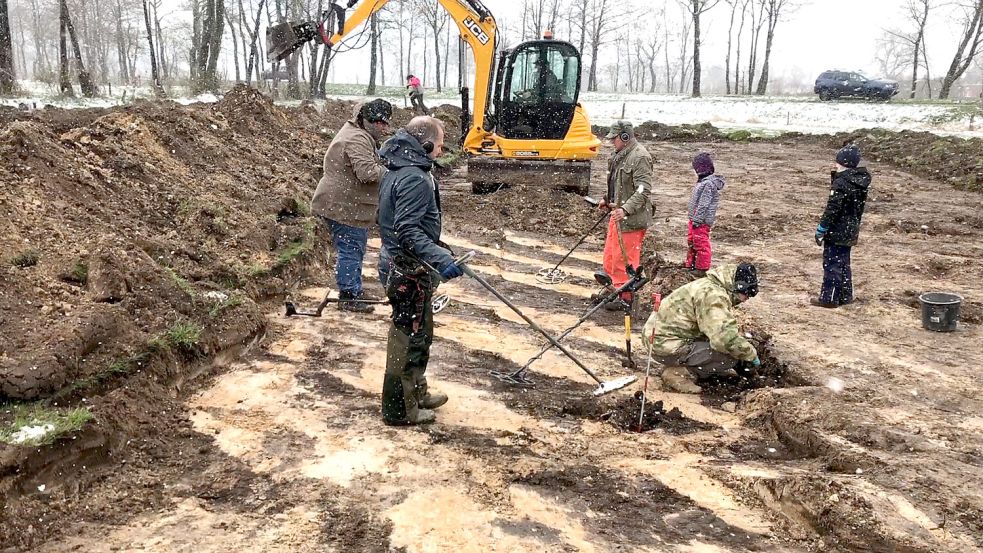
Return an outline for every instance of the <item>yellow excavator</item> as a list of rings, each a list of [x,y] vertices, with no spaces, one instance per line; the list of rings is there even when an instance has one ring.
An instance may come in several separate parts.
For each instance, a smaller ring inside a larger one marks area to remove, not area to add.
[[[527,184],[540,182],[586,195],[590,181],[591,161],[599,153],[600,141],[593,135],[587,115],[578,101],[581,76],[581,56],[576,47],[567,42],[555,40],[548,34],[541,40],[527,41],[496,55],[499,36],[494,15],[478,0],[436,0],[457,24],[461,37],[473,51],[475,68],[473,116],[470,109],[470,90],[462,85],[462,148],[467,155],[468,177],[475,193],[492,191],[501,184]],[[268,60],[282,60],[311,40],[319,40],[331,49],[387,4],[390,0],[351,0],[347,6],[355,10],[346,19],[345,9],[333,2],[317,22],[283,23],[267,29]]]

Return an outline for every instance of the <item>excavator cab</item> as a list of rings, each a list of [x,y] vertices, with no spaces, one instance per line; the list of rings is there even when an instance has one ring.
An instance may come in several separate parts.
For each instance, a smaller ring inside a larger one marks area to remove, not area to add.
[[[500,184],[522,184],[541,183],[583,194],[587,193],[590,180],[590,160],[596,156],[600,143],[592,133],[588,119],[578,102],[581,82],[581,56],[576,47],[567,42],[546,38],[522,43],[500,54],[494,77],[493,98],[484,125],[487,148],[468,158],[468,176],[474,192],[481,193],[497,189]]]
[[[569,43],[551,40],[543,40],[523,43],[511,51],[506,51],[500,58],[494,106],[497,116],[497,135],[510,139],[538,139],[561,140],[565,137],[573,118],[579,96],[581,67],[580,55],[576,48]]]

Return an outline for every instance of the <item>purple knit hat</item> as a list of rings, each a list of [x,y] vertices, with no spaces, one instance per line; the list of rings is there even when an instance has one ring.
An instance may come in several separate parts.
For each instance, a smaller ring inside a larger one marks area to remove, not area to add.
[[[692,165],[694,170],[700,177],[704,177],[713,174],[715,170],[713,162],[709,153],[701,152],[695,156]]]

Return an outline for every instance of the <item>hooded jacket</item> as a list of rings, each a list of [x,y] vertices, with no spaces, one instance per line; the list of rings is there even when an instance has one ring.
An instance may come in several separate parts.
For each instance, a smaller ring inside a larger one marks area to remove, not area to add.
[[[727,264],[708,271],[706,277],[695,280],[677,289],[661,302],[660,308],[650,316],[642,332],[646,344],[653,335],[652,354],[658,356],[676,356],[683,347],[697,340],[709,340],[712,349],[744,361],[753,361],[757,356],[756,350],[741,333],[732,309],[738,301],[734,292],[737,264]]]
[[[425,151],[419,141],[404,130],[400,130],[382,146],[380,154],[388,170],[380,183],[378,221],[383,246],[392,257],[398,259],[400,255],[421,260],[440,271],[454,261],[449,251],[437,245],[441,234],[441,218],[439,188],[430,172],[434,163]]]
[[[607,201],[624,209],[626,216],[622,223],[622,230],[629,231],[645,229],[650,225],[654,210],[650,195],[652,191],[653,165],[651,155],[643,146],[634,140],[623,149],[613,155],[609,162]]]
[[[383,168],[376,152],[378,144],[369,132],[357,124],[358,113],[363,104],[359,103],[354,107],[353,117],[342,126],[326,151],[323,162],[323,175],[318,184],[312,200],[312,212],[316,215],[327,218],[346,225],[365,228],[372,226],[375,220],[378,203],[378,187]]]
[[[722,189],[725,187],[725,180],[716,174],[712,174],[700,179],[694,187],[688,206],[688,212],[689,218],[694,224],[712,226],[714,225]]]
[[[827,229],[825,240],[836,245],[843,246],[851,246],[856,245],[867,196],[872,177],[865,166],[832,173],[830,193],[825,210],[820,221],[820,225]]]

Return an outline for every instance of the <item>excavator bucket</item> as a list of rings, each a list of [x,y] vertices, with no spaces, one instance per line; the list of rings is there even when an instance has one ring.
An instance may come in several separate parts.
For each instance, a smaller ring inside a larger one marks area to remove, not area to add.
[[[588,193],[591,174],[591,162],[577,161],[530,160],[484,157],[476,156],[468,159],[467,166],[468,179],[472,182],[472,190],[478,194],[495,190],[500,184],[545,186],[562,189],[584,195]]]
[[[268,27],[266,33],[267,61],[271,63],[282,60],[301,47],[307,42],[316,36],[316,26],[311,22],[297,24],[287,22]]]

